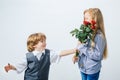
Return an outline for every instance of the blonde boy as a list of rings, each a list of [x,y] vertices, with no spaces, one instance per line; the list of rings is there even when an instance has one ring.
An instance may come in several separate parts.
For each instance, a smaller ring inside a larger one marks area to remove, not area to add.
[[[50,64],[57,61],[60,57],[71,54],[76,52],[76,49],[66,50],[61,51],[59,54],[57,54],[53,51],[48,49],[46,49],[46,38],[45,34],[41,33],[33,33],[35,34],[31,34],[28,38],[27,42],[27,46],[28,54],[27,52],[25,57],[27,58],[24,58],[24,60],[18,64],[14,65],[14,66],[10,64],[6,65],[5,68],[6,72],[8,72],[10,70],[15,70],[19,73],[20,73],[25,70],[24,79],[25,80],[48,80],[49,72]]]

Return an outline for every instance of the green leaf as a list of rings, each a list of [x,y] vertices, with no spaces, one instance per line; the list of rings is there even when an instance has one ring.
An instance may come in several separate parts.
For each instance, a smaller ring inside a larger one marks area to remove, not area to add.
[[[79,56],[79,52],[76,52],[75,56],[77,56],[75,57]]]
[[[89,33],[88,36],[91,40],[92,38],[92,34]]]
[[[90,27],[86,27],[86,30],[85,30],[88,34],[91,30]]]
[[[84,25],[82,24],[80,27],[81,31],[82,30],[84,29]]]
[[[74,33],[78,32],[80,30],[77,29],[75,29],[70,32],[71,34]]]
[[[82,37],[86,37],[88,35],[85,33],[81,33],[83,32],[79,33],[79,36]]]

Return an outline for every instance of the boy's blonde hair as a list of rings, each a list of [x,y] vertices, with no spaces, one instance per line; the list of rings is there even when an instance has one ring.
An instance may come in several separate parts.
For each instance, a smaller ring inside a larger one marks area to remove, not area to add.
[[[44,42],[42,41],[46,40],[46,38],[45,34],[41,33],[36,33],[32,34],[28,37],[27,42],[27,49],[30,53],[31,52],[36,48],[33,47],[37,44],[38,44],[39,41]]]
[[[105,31],[104,27],[104,23],[103,16],[100,10],[101,9],[95,8],[90,8],[86,10],[85,9],[84,14],[87,12],[89,12],[92,18],[92,20],[96,21],[96,28],[95,32],[97,33],[97,30],[100,29],[103,34],[105,39],[106,39]],[[107,44],[106,45],[103,56],[105,60],[106,57],[107,59]],[[106,42],[107,43],[107,39]],[[95,35],[96,35],[96,34],[95,33]]]

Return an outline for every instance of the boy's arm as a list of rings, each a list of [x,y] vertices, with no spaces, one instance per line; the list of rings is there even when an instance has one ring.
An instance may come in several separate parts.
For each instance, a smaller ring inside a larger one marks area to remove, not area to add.
[[[60,55],[60,57],[68,55],[75,53],[76,53],[77,49],[76,48],[74,49],[65,50],[61,51],[59,55]]]
[[[16,68],[12,65],[8,63],[9,64],[4,67],[4,68],[7,73],[9,70],[16,70]]]

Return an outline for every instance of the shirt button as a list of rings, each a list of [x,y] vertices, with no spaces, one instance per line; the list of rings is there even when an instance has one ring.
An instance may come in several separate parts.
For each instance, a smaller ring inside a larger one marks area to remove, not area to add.
[[[80,64],[80,67],[83,67],[83,64]]]

